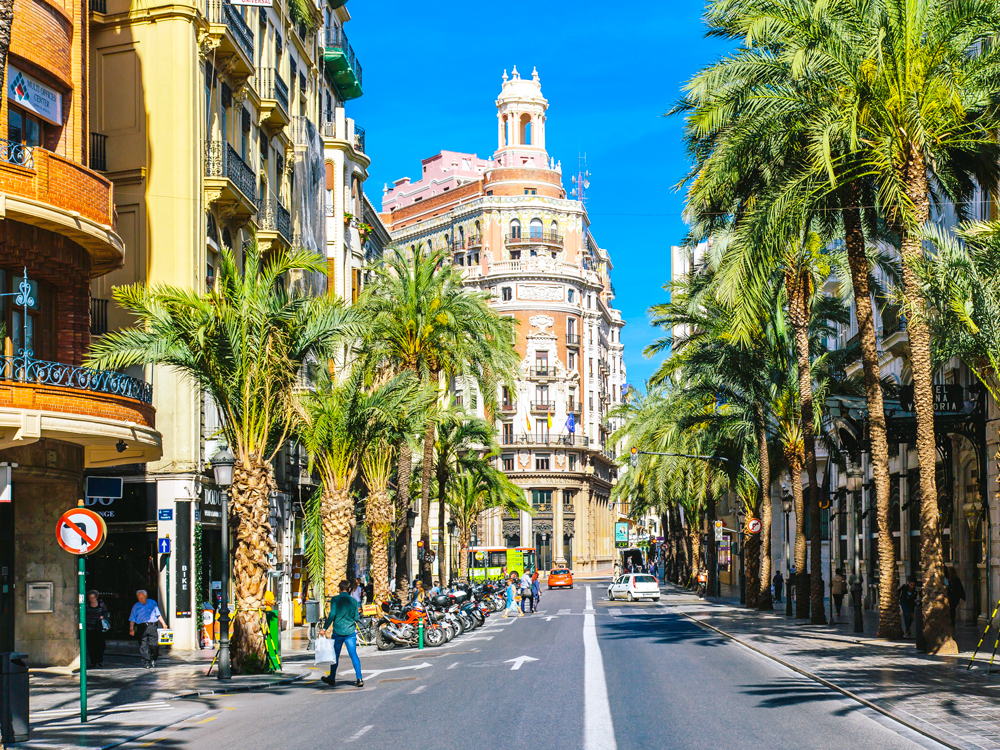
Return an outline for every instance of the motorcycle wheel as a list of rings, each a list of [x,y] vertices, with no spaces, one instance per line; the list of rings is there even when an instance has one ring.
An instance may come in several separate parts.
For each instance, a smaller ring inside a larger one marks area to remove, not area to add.
[[[456,635],[460,636],[466,632],[467,628],[466,622],[461,618],[456,619]]]
[[[394,649],[396,644],[384,633],[384,629],[379,628],[376,632],[375,639],[375,645],[379,651],[386,651]]]
[[[425,645],[431,647],[437,647],[442,645],[445,641],[445,634],[443,628],[432,628],[425,631],[424,636]]]

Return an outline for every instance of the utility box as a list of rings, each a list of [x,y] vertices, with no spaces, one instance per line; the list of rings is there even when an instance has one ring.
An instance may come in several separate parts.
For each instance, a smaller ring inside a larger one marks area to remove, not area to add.
[[[16,652],[2,652],[0,656],[0,742],[8,744],[29,741],[29,676],[26,661],[28,654]]]
[[[305,603],[305,622],[311,625],[320,621],[320,605],[318,600],[307,600]]]

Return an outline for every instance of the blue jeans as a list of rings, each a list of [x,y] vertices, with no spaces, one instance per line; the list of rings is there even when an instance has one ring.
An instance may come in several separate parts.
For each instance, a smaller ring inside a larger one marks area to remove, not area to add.
[[[356,645],[356,634],[344,636],[334,634],[333,636],[336,661],[331,666],[330,678],[335,678],[339,662],[342,645],[346,645],[348,654],[352,663],[358,680],[362,679],[361,668]]]

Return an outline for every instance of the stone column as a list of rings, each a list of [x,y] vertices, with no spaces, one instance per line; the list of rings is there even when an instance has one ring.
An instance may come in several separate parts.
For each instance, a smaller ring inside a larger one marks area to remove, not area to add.
[[[520,521],[520,532],[521,542],[520,546],[525,547],[533,547],[531,518],[530,514],[524,511],[519,511]],[[526,488],[525,492],[528,503],[531,504],[531,490]]]
[[[557,565],[565,565],[565,560],[563,548],[563,536],[562,532],[563,520],[563,512],[564,492],[564,488],[557,488],[555,492],[553,512],[553,543],[554,563]]]

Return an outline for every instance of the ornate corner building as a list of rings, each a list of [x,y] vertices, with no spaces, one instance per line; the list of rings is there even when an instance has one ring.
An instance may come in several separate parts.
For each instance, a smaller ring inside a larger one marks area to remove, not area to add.
[[[521,359],[513,389],[502,389],[496,423],[502,448],[501,467],[525,493],[536,514],[512,517],[488,511],[477,525],[475,545],[537,548],[539,569],[565,563],[577,571],[609,566],[614,558],[614,524],[619,515],[608,500],[618,472],[609,438],[615,427],[607,414],[621,399],[626,378],[620,334],[625,322],[614,306],[610,256],[593,238],[584,201],[567,197],[561,166],[545,150],[547,100],[543,97],[537,70],[530,79],[521,78],[515,67],[510,78],[504,73],[502,90],[497,101],[497,149],[490,159],[447,150],[423,161],[421,180],[399,179],[384,193],[382,217],[396,245],[407,248],[446,248],[454,265],[464,270],[468,288],[490,292],[495,310],[518,321],[516,349]],[[483,415],[482,403],[472,383],[452,382],[453,397],[469,411]]]

